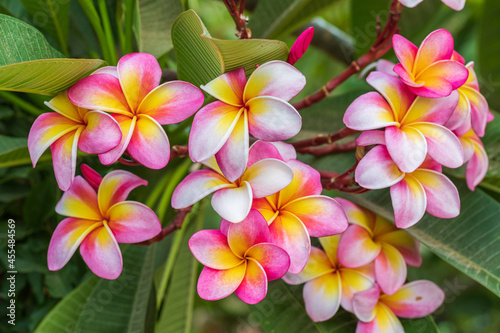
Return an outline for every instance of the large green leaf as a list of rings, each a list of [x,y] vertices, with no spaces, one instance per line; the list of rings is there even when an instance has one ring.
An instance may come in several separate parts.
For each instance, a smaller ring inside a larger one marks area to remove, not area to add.
[[[286,60],[288,53],[288,49],[285,43],[275,40],[262,40],[258,39],[242,40],[223,40],[212,38],[199,17],[192,9],[180,14],[172,26],[172,40],[178,63],[178,75],[180,79],[188,81],[196,85],[205,84],[223,73],[244,66],[247,76],[252,72],[257,64],[261,64],[273,60]]]
[[[138,45],[141,52],[151,53],[158,58],[171,50],[173,46],[171,36],[171,27],[173,22],[182,11],[182,6],[180,0],[137,0],[138,21],[137,23],[138,31],[136,32]]]
[[[104,65],[104,61],[96,59],[61,59],[63,55],[51,47],[40,32],[31,26],[15,18],[0,14],[0,90],[18,91],[49,95],[54,95],[70,86],[78,80],[88,75],[96,69]]]
[[[249,27],[254,37],[265,38],[277,38],[296,29],[321,11],[337,2],[330,0],[276,0],[272,1],[259,1],[256,7],[249,23]]]
[[[23,138],[7,137],[9,136],[0,135],[0,168],[23,165],[31,164],[31,158],[30,158],[27,146],[27,139]],[[39,162],[50,160],[51,158],[50,154],[46,153],[41,156]]]

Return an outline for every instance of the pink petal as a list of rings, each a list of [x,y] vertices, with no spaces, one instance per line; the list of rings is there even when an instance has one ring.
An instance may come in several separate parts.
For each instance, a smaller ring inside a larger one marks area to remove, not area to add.
[[[155,57],[150,54],[144,53],[132,53],[124,56],[118,61],[117,68],[120,84],[129,106],[133,110],[138,110],[140,104],[145,97],[155,88],[159,85],[161,79],[162,71],[158,62]]]
[[[375,92],[369,92],[359,97],[349,106],[344,115],[343,120],[347,127],[356,130],[364,131],[365,130],[371,130],[399,124],[395,118],[395,115],[390,106],[381,95]]]
[[[113,235],[107,226],[105,225],[95,229],[81,242],[80,252],[85,262],[93,273],[98,276],[105,279],[116,279],[121,273],[123,265],[121,252],[117,242]]]
[[[163,84],[157,87],[148,94],[141,103],[138,110],[138,114],[145,114],[156,120],[161,125],[175,124],[183,121],[192,116],[203,104],[204,100],[204,96],[200,89],[187,82],[179,81],[171,81]]]
[[[356,333],[377,333],[381,332],[388,333],[404,333],[404,329],[401,323],[393,312],[383,303],[378,303],[375,310],[376,315],[372,321],[368,322],[359,321],[356,329]]]
[[[400,61],[406,72],[412,73],[418,49],[415,45],[402,36],[397,34],[395,34],[392,39],[394,51],[399,61]]]
[[[255,245],[248,249],[245,255],[246,259],[250,258],[258,262],[261,266],[265,272],[267,277],[268,281],[274,280],[283,277],[288,270],[290,265],[290,258],[286,251],[279,247],[273,244],[267,243],[261,243]]]
[[[361,146],[378,145],[385,145],[385,131],[375,130],[369,130],[371,131],[366,131],[362,132],[358,138],[356,140],[357,145]]]
[[[346,215],[350,224],[355,224],[361,226],[367,230],[372,231],[375,227],[377,217],[376,214],[347,200],[342,198],[335,198],[339,204],[340,204]]]
[[[105,153],[99,155],[99,159],[101,163],[105,165],[109,165],[114,163],[120,158],[127,148],[129,144],[131,138],[136,126],[137,117],[129,118],[131,117],[123,115],[117,114],[113,114],[112,116],[118,123],[121,129],[122,135],[120,143],[116,147]]]
[[[285,205],[281,209],[293,214],[303,223],[312,237],[323,237],[341,233],[347,228],[348,224],[347,218],[342,208],[336,200],[326,196],[318,195],[299,198]]]
[[[451,130],[455,130],[464,127],[468,127],[466,131],[470,128],[470,109],[471,109],[469,101],[466,95],[464,94],[462,89],[459,89],[459,101],[450,119],[446,122],[445,126]]]
[[[465,0],[442,0],[443,3],[449,7],[457,11],[459,11],[463,9],[465,5]]]
[[[276,159],[281,161],[285,161],[284,160],[279,151],[277,147],[273,144],[269,142],[261,141],[257,141],[250,147],[248,159],[247,168],[249,168],[255,163],[264,159]]]
[[[397,230],[377,236],[377,240],[391,245],[402,255],[406,263],[413,266],[418,267],[422,264],[422,257],[420,253],[420,243],[411,236],[404,230]]]
[[[427,152],[436,162],[450,168],[456,168],[461,166],[464,162],[464,154],[459,139],[448,129],[442,126],[431,123],[415,123],[410,126],[423,134],[427,143]]]
[[[387,149],[391,157],[394,162],[402,172],[412,172],[418,168],[423,162],[427,154],[427,144],[424,135],[419,131],[411,126],[406,126],[399,128],[395,126],[386,127],[385,138]]]
[[[239,118],[231,133],[222,147],[215,155],[217,163],[224,176],[232,182],[241,177],[247,166],[249,146],[249,138],[247,114],[248,113],[244,112]]]
[[[408,86],[408,88],[412,87],[416,88],[421,87],[423,87],[425,83],[421,81],[415,83],[415,79],[413,74],[405,69],[401,63],[399,63],[394,66],[393,70],[400,78],[402,82]]]
[[[223,188],[231,187],[235,186],[225,178],[215,171],[209,170],[198,170],[186,176],[176,188],[173,193],[172,198],[172,207],[175,209],[187,208],[213,192]]]
[[[226,237],[218,230],[200,230],[191,237],[189,241],[189,247],[196,259],[204,265],[213,269],[221,270],[225,270],[233,268],[243,263],[243,259],[237,257],[230,249]]]
[[[393,70],[393,69],[395,65],[393,62],[383,59],[381,59],[377,61],[376,66],[376,71],[383,72],[391,75],[396,76]]]
[[[353,309],[354,313],[359,320],[363,322],[368,322],[372,321],[375,317],[377,313],[377,303],[379,302],[380,290],[379,286],[375,284],[372,288],[354,294],[352,301]]]
[[[267,284],[268,280],[265,272],[261,265],[257,262],[253,260],[247,260],[246,270],[245,275],[239,287],[235,290],[235,294],[244,302],[248,304],[255,304],[263,300],[267,293]]]
[[[99,173],[98,173],[86,164],[82,164],[81,167],[82,175],[85,179],[92,187],[96,192],[98,192],[97,191],[102,180],[102,178]]]
[[[120,202],[112,206],[108,211],[109,220],[108,225],[110,229],[115,237],[117,242],[122,243],[134,243],[146,241],[158,235],[162,230],[160,221],[154,212],[148,207],[142,203],[131,201],[126,201],[124,202]]]
[[[453,91],[453,87],[451,83],[443,77],[439,76],[423,76],[418,80],[423,86],[417,87],[410,85],[405,81],[408,86],[409,90],[416,95],[427,98],[437,98],[449,96]]]
[[[241,222],[246,218],[250,211],[253,197],[251,187],[248,182],[244,181],[239,187],[227,188],[222,188],[216,191],[212,197],[211,202],[213,208],[222,218],[230,222],[235,223]]]
[[[409,124],[416,122],[428,122],[443,125],[450,119],[459,101],[459,93],[455,91],[446,97],[434,98],[417,97],[407,113],[402,123]]]
[[[146,115],[141,115],[138,119],[127,149],[128,153],[138,162],[147,167],[153,169],[161,169],[167,165],[170,157],[170,146],[168,138],[165,132],[159,123],[155,120]]]
[[[100,210],[103,215],[107,215],[109,208],[118,203],[124,201],[132,190],[139,186],[147,186],[148,182],[132,173],[124,170],[114,170],[106,175],[103,179],[98,190],[98,201]]]
[[[117,67],[115,66],[104,66],[106,67],[102,67],[94,71],[91,75],[98,74],[108,74],[116,77],[117,78],[118,78],[118,74]]]
[[[316,322],[325,321],[333,317],[339,308],[342,296],[341,289],[341,280],[338,272],[335,272],[321,276],[308,282],[304,285],[303,294],[306,311],[311,319]]]
[[[54,97],[49,101],[45,101],[44,104],[50,108],[64,117],[74,121],[78,123],[83,123],[82,120],[83,120],[82,115],[84,115],[87,110],[84,110],[71,103],[68,96],[68,91],[64,91]]]
[[[100,111],[91,111],[86,113],[85,118],[87,125],[82,132],[78,142],[78,148],[82,151],[89,154],[100,154],[105,153],[116,147],[121,142],[122,132],[118,123],[112,116]]]
[[[278,98],[269,96],[251,98],[246,104],[248,110],[249,132],[258,139],[266,141],[277,141],[289,139],[294,136],[299,132],[302,125],[301,116],[292,105]]]
[[[76,176],[69,190],[65,192],[57,204],[55,209],[58,214],[78,218],[98,221],[102,221],[102,216],[99,210],[96,191],[80,176]]]
[[[487,102],[483,95],[479,92],[473,89],[466,87],[460,88],[466,95],[470,103],[471,111],[471,123],[472,127],[478,136],[482,137],[485,133],[485,129],[488,118],[489,107]]]
[[[328,258],[330,262],[334,267],[339,268],[338,251],[338,246],[341,236],[339,233],[338,235],[336,235],[324,237],[319,238],[319,241]]]
[[[459,63],[461,63],[461,64],[465,64],[465,59],[458,52],[454,50],[451,60],[455,60],[455,61],[458,61]],[[462,0],[459,0],[459,1],[462,1]],[[463,0],[465,2],[465,0]]]
[[[204,267],[198,279],[197,290],[200,297],[206,300],[212,301],[221,299],[228,296],[234,292],[242,282],[246,271],[246,264],[242,264],[227,270],[216,270],[208,267]]]
[[[434,160],[428,155],[427,156],[423,163],[420,167],[420,169],[427,169],[436,171],[442,173],[442,165],[438,163]]]
[[[253,196],[255,198],[262,198],[271,195],[280,191],[289,185],[292,181],[294,174],[291,168],[284,162],[274,159],[264,159],[254,164],[245,171],[241,178],[241,181],[245,181],[249,183],[252,188]]]
[[[47,260],[49,270],[53,271],[61,269],[70,259],[85,237],[93,230],[97,227],[101,226],[102,222],[73,218],[67,218],[59,223],[52,236],[49,246]]]
[[[287,187],[280,192],[280,200],[282,204],[289,202],[302,197],[313,195],[318,195],[322,193],[321,179],[318,171],[306,164],[295,160],[291,160],[287,162],[288,166],[292,168],[293,172],[293,180]]]
[[[454,184],[444,175],[436,171],[419,169],[412,174],[420,183],[424,190],[427,198],[427,206],[426,211],[432,215],[441,218],[453,218],[459,215],[460,211],[460,200],[458,192]]]
[[[372,268],[372,265],[356,269],[342,268],[339,270],[341,279],[342,291],[341,305],[346,311],[353,312],[352,298],[356,293],[373,287],[375,280],[371,271],[369,275],[362,271],[368,267]]]
[[[444,300],[445,296],[444,292],[437,285],[430,281],[423,280],[419,280],[408,283],[403,286],[394,294],[390,296],[386,295],[381,296],[381,301],[391,309],[397,317],[408,318],[419,318],[424,317],[430,314],[440,307]]]
[[[278,150],[284,161],[286,162],[297,159],[297,154],[295,149],[293,145],[280,141],[274,141],[276,142],[271,142]]]
[[[394,211],[395,223],[398,228],[407,228],[418,222],[423,216],[425,212],[427,203],[428,202],[425,191],[420,182],[410,175],[407,175],[405,178],[395,185],[391,186],[390,191],[391,198]]]
[[[323,275],[333,271],[335,269],[328,257],[324,251],[316,247],[312,246],[309,258],[306,265],[302,271],[297,274],[288,273],[282,278],[286,283],[294,285],[298,285],[317,278]]]
[[[488,170],[488,166],[489,162],[488,157],[484,148],[482,144],[476,143],[474,145],[474,153],[468,163],[466,169],[466,180],[469,190],[473,191],[478,184],[483,180]]]
[[[386,243],[382,243],[382,249],[375,260],[375,272],[376,280],[384,293],[390,295],[394,294],[404,283],[406,279],[407,271],[406,264],[404,259],[397,249]]]
[[[297,62],[297,60],[301,58],[306,51],[313,38],[314,32],[314,27],[310,27],[301,33],[292,46],[289,53],[288,57],[287,62],[292,65]]]
[[[52,155],[54,172],[59,188],[64,191],[69,189],[73,181],[75,175],[78,145],[79,138],[82,128],[80,128],[74,132],[70,132],[61,137],[50,146]]]
[[[413,69],[413,73],[419,73],[434,63],[441,60],[450,60],[453,54],[454,48],[453,36],[446,29],[439,29],[430,33],[424,40],[420,46],[417,53],[415,63],[415,68]]]
[[[261,214],[256,210],[251,210],[247,217],[242,222],[230,225],[228,231],[228,244],[232,251],[238,256],[243,257],[249,248],[256,244],[263,243],[269,243],[271,239],[267,223]]]
[[[372,237],[367,230],[357,225],[351,224],[341,236],[338,247],[338,259],[341,265],[346,267],[353,268],[360,267],[368,264],[374,260],[379,254],[381,250],[381,245],[378,243],[373,241]]]
[[[221,149],[233,131],[240,116],[243,112],[239,108],[218,101],[209,104],[202,108],[195,116],[189,138],[189,152],[192,160],[198,162],[203,161],[214,155]]]
[[[68,133],[76,130],[80,126],[80,124],[57,113],[48,112],[41,115],[36,119],[31,128],[28,139],[28,147],[33,166],[35,166],[38,160],[45,150],[57,140]]]
[[[425,81],[428,88],[427,78],[436,77],[436,76],[444,79],[451,84],[452,89],[456,89],[462,86],[467,80],[469,76],[469,72],[467,68],[462,64],[456,61],[450,60],[442,60],[432,64],[424,70],[417,76],[416,81]]]
[[[379,145],[370,150],[360,161],[355,171],[355,179],[358,184],[365,188],[374,189],[386,188],[398,183],[404,177],[404,173],[399,170],[397,166],[391,158],[385,146]]]
[[[277,61],[271,61],[261,65],[253,72],[249,78],[243,94],[244,102],[247,102],[253,98],[259,96],[272,96],[283,100],[288,101],[298,94],[302,90],[306,83],[306,80],[303,74],[291,65],[285,62],[276,60]]]
[[[94,74],[80,80],[69,89],[68,94],[69,98],[73,104],[86,109],[98,110],[123,114],[127,115],[131,115],[131,111],[128,104],[121,87],[119,79],[109,74]]]
[[[205,85],[202,85],[201,88],[208,93],[222,102],[233,106],[240,107],[244,106],[243,99],[243,93],[247,81],[244,68],[239,68],[226,73],[216,78]]]

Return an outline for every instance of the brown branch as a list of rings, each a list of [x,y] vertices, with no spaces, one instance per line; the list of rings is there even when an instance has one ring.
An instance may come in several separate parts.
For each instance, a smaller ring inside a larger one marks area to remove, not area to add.
[[[143,242],[137,243],[134,245],[149,245],[153,243],[158,242],[162,240],[167,236],[177,230],[181,229],[186,217],[193,207],[191,206],[183,209],[180,209],[175,217],[171,223],[163,228],[161,232],[158,235],[151,239]]]
[[[348,170],[340,175],[336,175],[336,172],[319,171],[322,179],[321,180],[322,185],[325,190],[337,190],[342,192],[358,194],[368,192],[369,190],[359,186],[351,176],[355,170],[359,162],[357,162]]]
[[[298,110],[311,106],[311,105],[320,101],[326,97],[336,88],[352,76],[360,72],[361,70],[381,57],[392,48],[392,37],[398,30],[398,25],[400,18],[402,7],[398,0],[393,0],[390,9],[390,14],[384,28],[368,52],[362,56],[357,60],[353,61],[345,71],[338,76],[335,77],[319,90],[313,94],[306,97],[301,101],[294,103],[293,106]]]
[[[315,137],[308,139],[297,141],[291,143],[298,152],[301,149],[313,146],[317,146],[325,144],[331,144],[339,140],[348,136],[353,135],[357,133],[357,131],[345,127],[337,132],[326,135],[327,136],[320,134]]]
[[[339,144],[335,142],[328,145],[324,147],[318,148],[307,147],[299,149],[297,149],[297,152],[303,154],[310,154],[316,157],[324,156],[325,155],[345,152],[352,151],[356,150],[357,146],[356,141],[352,141],[345,144]]]
[[[187,145],[179,146],[180,145],[175,145],[171,147],[170,154],[170,160],[174,159],[175,158],[182,158],[187,157],[189,153]],[[125,154],[117,160],[119,161],[117,162],[130,166],[136,166],[143,165],[131,157]]]
[[[247,0],[222,0],[234,21],[236,26],[236,30],[235,34],[238,38],[243,39],[247,39],[251,38],[251,31],[246,26],[246,18],[244,14],[245,2]]]

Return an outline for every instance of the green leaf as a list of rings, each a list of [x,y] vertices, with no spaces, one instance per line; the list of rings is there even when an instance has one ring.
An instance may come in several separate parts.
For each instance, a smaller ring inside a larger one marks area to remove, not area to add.
[[[51,47],[40,32],[31,26],[15,18],[0,14],[0,90],[27,92],[48,95],[54,95],[67,88],[80,79],[88,75],[96,69],[104,65],[104,61],[96,59],[61,59],[63,55]]]
[[[0,135],[0,168],[22,165],[31,164],[31,159],[27,147],[27,139],[23,138],[7,137],[9,136]],[[46,153],[39,160],[40,162],[50,160],[51,158],[50,154]]]
[[[31,15],[33,23],[39,28],[49,34],[54,40],[58,41],[62,51],[66,54],[68,53],[68,42],[69,20],[70,1],[48,0],[20,0]]]
[[[197,212],[196,218],[187,225],[173,271],[168,291],[166,295],[159,319],[156,325],[155,333],[165,333],[169,332],[176,333],[189,333],[191,325],[198,269],[198,262],[194,257],[189,249],[188,242],[192,235],[202,227],[204,218],[204,210],[202,206]],[[206,205],[205,201],[202,205]]]
[[[137,0],[138,22],[137,41],[140,51],[152,54],[158,58],[162,56],[172,49],[171,27],[173,22],[182,11],[182,6],[180,0]]]
[[[244,67],[247,75],[251,74],[257,64],[261,64],[273,60],[287,60],[288,50],[286,44],[280,41],[255,39],[243,40],[223,40],[212,38],[199,17],[192,9],[180,14],[173,24],[172,29],[172,40],[178,63],[178,73],[179,79],[188,81],[198,86],[206,83],[226,72],[237,68]]]
[[[308,20],[330,6],[334,5],[338,1],[326,0],[275,0],[271,1],[259,1],[252,15],[249,26],[254,37],[265,38],[277,38],[296,29],[302,25]]]
[[[7,137],[9,136],[0,135],[0,156],[4,154],[8,153],[22,147],[27,147],[27,138]]]

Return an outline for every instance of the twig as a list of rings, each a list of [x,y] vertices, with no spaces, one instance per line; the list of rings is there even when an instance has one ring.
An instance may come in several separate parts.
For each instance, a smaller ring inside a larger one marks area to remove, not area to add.
[[[180,209],[175,217],[171,223],[163,228],[161,232],[158,235],[151,239],[140,243],[136,243],[135,245],[149,245],[153,243],[158,242],[162,240],[167,236],[177,230],[181,229],[186,217],[192,209],[192,206],[182,209]]]
[[[319,171],[322,179],[321,180],[322,185],[325,190],[337,190],[342,192],[358,194],[368,192],[369,190],[359,186],[351,176],[357,167],[358,161],[352,167],[341,175],[337,175],[335,172]]]
[[[357,133],[357,131],[345,127],[337,132],[326,135],[320,134],[315,137],[308,139],[297,141],[291,143],[297,151],[304,148],[313,146],[317,146],[325,144],[331,144],[339,140],[348,136],[353,135]]]
[[[170,154],[170,160],[174,159],[175,158],[183,158],[187,156],[188,156],[188,146],[186,145],[181,146],[177,145],[175,145],[171,147]],[[136,161],[131,157],[127,155],[124,154],[123,156],[118,159],[118,162],[129,166],[138,166],[142,164],[137,161]]]
[[[310,154],[316,157],[324,156],[325,155],[345,152],[352,151],[356,150],[357,146],[356,141],[352,141],[345,144],[339,144],[335,142],[328,145],[324,147],[318,148],[307,147],[299,149],[297,149],[297,152],[303,154]]]
[[[377,60],[392,48],[392,37],[398,30],[398,24],[400,17],[402,7],[398,0],[393,0],[390,9],[390,14],[384,28],[368,52],[362,56],[357,60],[353,61],[345,71],[331,80],[319,90],[313,94],[306,97],[301,101],[294,103],[293,106],[298,110],[311,106],[311,105],[320,101],[326,97],[337,87],[353,75],[359,73],[363,68]]]
[[[251,36],[251,31],[246,26],[246,18],[244,14],[245,2],[247,0],[222,0],[228,10],[229,13],[233,19],[236,25],[236,30],[235,34],[238,38],[243,39],[249,39]]]

